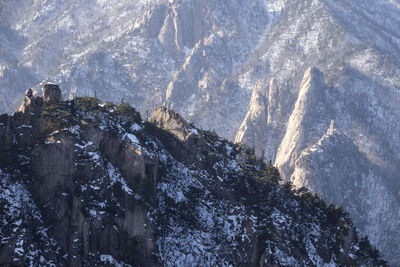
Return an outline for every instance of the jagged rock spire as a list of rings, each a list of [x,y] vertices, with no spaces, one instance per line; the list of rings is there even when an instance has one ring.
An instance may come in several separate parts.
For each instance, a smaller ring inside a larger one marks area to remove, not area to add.
[[[319,137],[323,135],[329,124],[329,120],[325,119],[331,115],[326,98],[326,86],[324,82],[324,75],[317,67],[310,67],[305,71],[298,96],[294,109],[289,119],[285,135],[278,150],[276,158],[276,164],[281,169],[283,180],[288,180],[292,172],[296,160],[303,149],[317,141]]]

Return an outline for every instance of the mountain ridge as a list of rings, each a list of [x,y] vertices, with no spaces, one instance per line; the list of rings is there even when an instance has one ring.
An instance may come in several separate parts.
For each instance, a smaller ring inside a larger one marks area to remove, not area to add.
[[[84,97],[62,102],[59,86],[45,84],[43,97],[34,96],[28,89],[19,111],[10,116],[5,114],[0,117],[1,154],[0,169],[0,200],[2,204],[0,224],[0,263],[5,265],[44,266],[48,264],[76,266],[90,265],[159,266],[221,265],[288,266],[347,264],[358,266],[386,266],[377,249],[372,248],[367,238],[361,238],[343,209],[326,203],[315,194],[309,193],[305,188],[293,191],[290,185],[278,186],[279,172],[274,167],[255,157],[254,150],[222,139],[213,133],[196,128],[183,120],[180,115],[163,107],[155,109],[149,123],[142,121],[139,113],[126,102],[116,106],[109,102],[104,103],[95,98]]]

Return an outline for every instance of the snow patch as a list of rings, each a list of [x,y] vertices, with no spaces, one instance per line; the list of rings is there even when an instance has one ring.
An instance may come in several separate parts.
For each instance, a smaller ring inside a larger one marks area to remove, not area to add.
[[[123,190],[130,195],[133,195],[133,191],[127,184],[125,180],[120,173],[117,168],[116,168],[110,163],[107,164],[107,169],[110,181],[111,181],[111,185],[113,185],[118,182],[121,184]]]
[[[112,255],[105,254],[101,254],[103,255],[100,255],[100,260],[101,262],[110,264],[116,267],[131,267],[132,265],[124,263],[125,262],[120,262],[115,259],[114,259]]]

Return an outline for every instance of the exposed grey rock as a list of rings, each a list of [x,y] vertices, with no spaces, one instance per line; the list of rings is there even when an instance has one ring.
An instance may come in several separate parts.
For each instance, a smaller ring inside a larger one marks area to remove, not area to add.
[[[151,117],[148,120],[153,123],[154,123],[159,127],[168,131],[175,135],[177,138],[183,142],[187,140],[191,135],[195,135],[193,127],[187,122],[177,113],[164,107],[153,109]]]
[[[235,142],[240,142],[244,140],[244,136],[246,133],[246,140],[252,140],[252,142],[257,143],[255,147],[257,154],[260,155],[264,153],[263,146],[259,146],[258,144],[264,144],[266,142],[265,138],[265,127],[270,121],[271,114],[268,109],[268,100],[271,100],[265,94],[268,90],[265,89],[265,85],[261,82],[256,83],[254,87],[249,105],[247,109],[247,113],[245,118],[235,137]],[[274,80],[271,80],[270,87],[273,87]],[[253,121],[257,119],[257,122]]]
[[[398,204],[397,190],[390,187],[390,183],[386,182],[392,178],[387,177],[385,173],[378,173],[376,168],[373,167],[366,156],[362,153],[352,139],[339,131],[334,126],[333,120],[327,132],[322,136],[320,140],[308,148],[302,151],[300,156],[296,162],[294,171],[291,177],[291,180],[295,186],[300,187],[305,186],[314,192],[326,196],[326,200],[344,206],[359,226],[361,231],[368,234],[370,238],[383,247],[389,248],[393,247],[398,248],[397,241],[400,237],[398,230],[400,226],[400,212],[396,207]],[[380,233],[382,232],[387,234],[383,237]]]
[[[61,91],[58,85],[52,84],[45,84],[43,88],[43,98],[44,102],[48,105],[50,105],[57,102],[62,100]],[[30,95],[32,94],[31,92]]]
[[[327,97],[328,86],[324,84],[324,76],[316,67],[307,69],[305,73],[301,84],[298,98],[293,111],[289,119],[286,133],[278,150],[275,161],[277,166],[282,172],[282,178],[287,181],[290,178],[286,174],[291,174],[296,160],[300,155],[301,151],[317,141],[319,136],[321,136],[328,127],[330,120],[330,116],[335,116],[330,108],[330,104]]]
[[[203,149],[208,145],[199,137],[203,134],[186,121],[176,112],[165,107],[154,108],[151,117],[147,120],[151,123],[173,135],[174,138],[170,138],[168,141],[170,148],[170,153],[180,161],[184,162],[186,164],[196,164],[204,168],[205,166],[203,158],[208,152]],[[211,159],[206,159],[207,163],[213,164]]]
[[[399,191],[400,131],[399,117],[400,81],[399,3],[395,0],[305,0],[289,1],[283,0],[219,1],[167,0],[106,2],[102,1],[83,3],[77,0],[40,2],[19,0],[12,2],[2,1],[0,11],[0,92],[3,98],[0,102],[0,111],[12,112],[22,100],[23,90],[30,87],[39,92],[45,82],[55,82],[62,85],[64,98],[95,94],[102,99],[120,103],[121,99],[134,104],[144,114],[157,106],[164,105],[177,111],[188,121],[207,129],[213,129],[221,135],[256,148],[257,153],[280,164],[286,180],[291,176],[298,156],[322,137],[331,119],[335,120],[338,128],[351,138],[378,174],[384,173],[391,187]],[[304,74],[310,66],[316,66],[324,75],[325,86],[329,88],[326,103],[330,109],[323,120],[311,110],[305,119],[313,125],[310,132],[303,127],[302,137],[295,142],[288,142],[288,128],[295,129],[298,122],[288,123],[298,99]],[[399,265],[398,249],[384,247],[383,252],[393,255],[395,265]],[[290,153],[278,152],[279,147]],[[385,232],[380,231],[381,238],[385,238]],[[387,222],[393,218],[387,214]],[[261,89],[254,90],[260,83]]]
[[[38,114],[39,110],[39,109],[43,103],[43,98],[34,97],[32,89],[28,89],[25,93],[25,97],[23,101],[18,109],[18,112],[20,112],[26,115],[26,116],[30,116],[32,114]]]

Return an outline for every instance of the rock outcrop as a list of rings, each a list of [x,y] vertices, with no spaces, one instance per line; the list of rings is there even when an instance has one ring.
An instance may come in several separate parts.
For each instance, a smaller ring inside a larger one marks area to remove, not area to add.
[[[29,115],[32,114],[36,114],[38,113],[40,108],[43,104],[43,99],[41,96],[40,98],[36,97],[33,95],[33,91],[32,89],[28,89],[25,93],[24,101],[23,102],[18,109],[18,112]]]
[[[50,105],[62,100],[61,91],[58,85],[47,83],[49,84],[45,84],[43,88],[43,98],[44,102],[48,105]],[[32,93],[29,94],[32,95]]]
[[[29,89],[25,92],[25,96],[23,102],[18,109],[18,111],[26,116],[37,115],[40,113],[40,108],[44,105],[50,106],[51,105],[63,100],[62,98],[61,91],[58,85],[48,83],[43,86],[42,92],[43,90],[43,96],[35,96],[33,90]]]
[[[177,113],[164,107],[160,107],[153,110],[152,115],[148,120],[152,123],[156,124],[159,127],[170,132],[175,136],[181,141],[184,142],[188,140],[191,136],[196,135],[197,130],[187,122]]]
[[[247,140],[252,140],[258,144],[261,144],[265,142],[265,134],[266,126],[269,122],[269,116],[267,108],[268,107],[267,98],[265,94],[266,91],[262,82],[258,82],[254,87],[249,105],[247,109],[248,110],[245,118],[235,137],[235,142],[240,142],[244,139],[244,135],[247,134],[246,136]],[[261,155],[264,151],[261,146],[256,145],[255,147],[257,155]],[[253,122],[257,117],[257,123]],[[247,123],[251,121],[254,123]],[[271,81],[271,87],[273,82]],[[251,130],[248,129],[251,128]]]
[[[301,151],[305,148],[316,142],[321,135],[325,132],[329,125],[331,119],[334,114],[330,108],[330,104],[328,100],[327,91],[329,88],[325,84],[323,75],[316,67],[311,67],[305,73],[300,88],[298,98],[293,111],[289,119],[286,133],[278,150],[275,161],[276,165],[282,172],[282,176],[285,181],[291,179],[287,175],[292,173],[296,159],[300,156]]]

